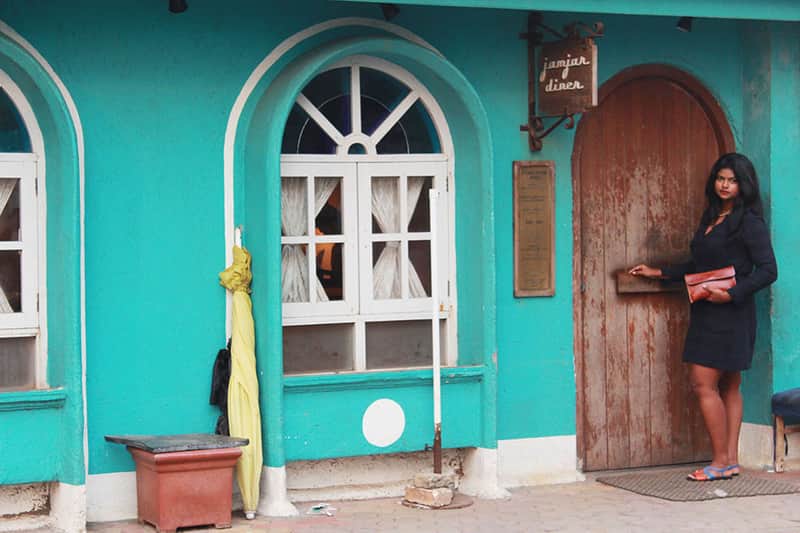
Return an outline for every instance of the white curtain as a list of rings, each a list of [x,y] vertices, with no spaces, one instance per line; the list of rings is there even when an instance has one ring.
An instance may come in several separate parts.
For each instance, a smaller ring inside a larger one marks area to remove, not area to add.
[[[17,179],[0,179],[0,216],[2,215],[12,195],[17,183]],[[7,298],[2,285],[0,285],[0,313],[10,313],[14,312]]]
[[[400,273],[401,263],[400,242],[387,242],[378,259],[373,269],[373,298],[380,299],[400,298],[402,294]],[[398,180],[394,178],[388,179],[378,179],[372,178],[372,212],[382,233],[396,233],[401,231],[400,224],[400,204],[398,196]],[[407,219],[413,214],[425,179],[413,177],[408,180],[409,188],[407,200]],[[413,265],[409,261],[409,284],[411,297],[424,297],[426,294],[419,277]]]
[[[282,302],[309,302],[308,263],[302,245],[282,245]],[[284,236],[301,236],[305,234],[307,227],[306,180],[299,178],[283,178],[281,185],[281,218],[282,232]],[[314,197],[315,205],[315,217],[322,209],[338,184],[340,178],[317,178]],[[318,277],[314,276],[317,301],[328,301],[329,299]]]

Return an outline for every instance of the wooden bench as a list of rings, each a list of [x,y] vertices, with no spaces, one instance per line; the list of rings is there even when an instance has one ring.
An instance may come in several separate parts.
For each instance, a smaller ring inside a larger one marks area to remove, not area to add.
[[[164,436],[140,435],[105,436],[107,441],[125,445],[136,463],[137,495],[137,518],[140,523],[148,523],[154,526],[158,532],[173,533],[179,527],[213,525],[218,528],[231,527],[233,469],[241,453],[239,447],[248,445],[248,439],[206,434],[185,434]]]
[[[784,472],[786,465],[786,455],[788,447],[788,442],[787,435],[794,433],[800,433],[800,424],[787,424],[785,420],[800,421],[800,388],[796,388],[774,394],[772,398],[773,428],[774,441],[773,468],[775,472]]]

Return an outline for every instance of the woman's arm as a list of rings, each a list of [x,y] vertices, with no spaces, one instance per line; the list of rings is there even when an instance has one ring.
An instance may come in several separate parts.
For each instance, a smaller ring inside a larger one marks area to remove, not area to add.
[[[669,280],[675,281],[676,280],[682,280],[685,274],[697,272],[693,259],[686,262],[668,266],[661,269],[663,278]]]
[[[693,261],[685,263],[661,268],[655,267],[651,267],[645,264],[640,264],[629,269],[627,273],[637,276],[646,277],[651,279],[674,280],[682,279],[684,274],[694,272],[695,268]]]
[[[777,278],[777,266],[772,247],[768,228],[763,219],[749,213],[743,222],[742,236],[746,249],[756,269],[749,275],[741,277],[737,282],[736,286],[728,290],[734,302],[739,303],[745,301],[750,295],[774,282]]]

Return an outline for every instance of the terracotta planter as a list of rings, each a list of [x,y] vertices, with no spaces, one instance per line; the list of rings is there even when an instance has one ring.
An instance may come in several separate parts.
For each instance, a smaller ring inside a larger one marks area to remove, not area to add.
[[[138,509],[138,521],[153,524],[159,532],[173,532],[179,527],[213,525],[218,528],[231,527],[233,469],[241,453],[239,448],[227,448],[155,453],[127,446],[136,463]]]

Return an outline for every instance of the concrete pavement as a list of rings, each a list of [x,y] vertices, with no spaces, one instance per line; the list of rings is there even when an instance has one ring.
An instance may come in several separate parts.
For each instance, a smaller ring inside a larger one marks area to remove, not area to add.
[[[397,532],[422,533],[433,532],[506,533],[529,532],[673,532],[677,531],[732,532],[800,532],[800,494],[723,499],[699,502],[674,502],[643,496],[597,483],[592,475],[584,482],[513,489],[511,499],[496,501],[476,500],[472,506],[463,509],[434,511],[408,508],[400,504],[400,498],[357,501],[328,502],[337,509],[335,516],[302,516],[282,519],[261,517],[247,522],[240,512],[234,513],[233,533],[246,532],[303,533],[352,532],[356,533]],[[153,532],[154,528],[129,522],[90,524],[89,531],[108,533],[136,533]],[[771,476],[782,481],[800,484],[800,473],[772,474],[745,471],[743,475]],[[315,502],[297,504],[298,510],[304,514]],[[189,528],[181,531],[203,531],[205,528]],[[714,482],[724,488],[724,481]],[[687,473],[693,468],[684,466]]]

